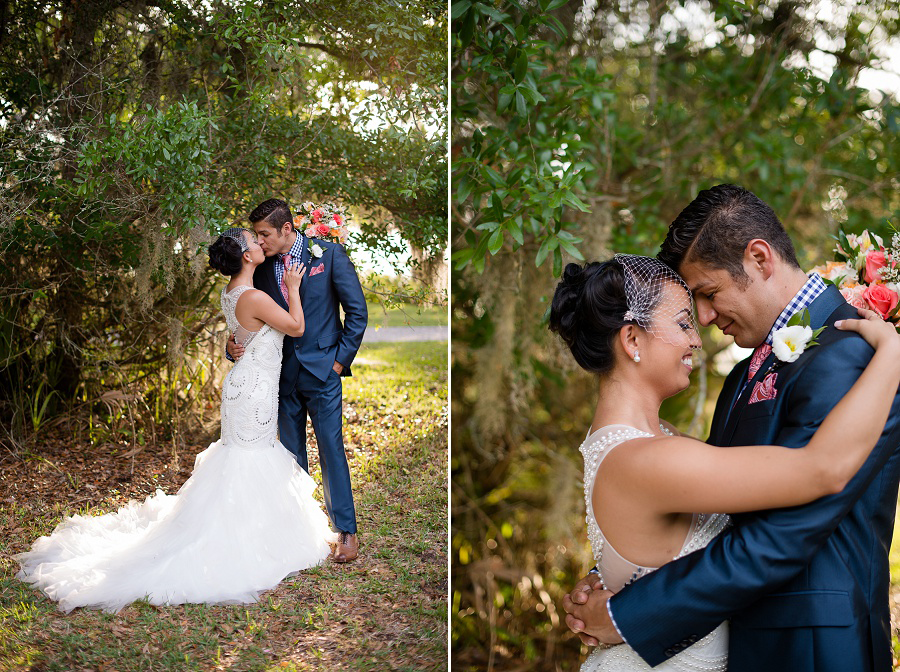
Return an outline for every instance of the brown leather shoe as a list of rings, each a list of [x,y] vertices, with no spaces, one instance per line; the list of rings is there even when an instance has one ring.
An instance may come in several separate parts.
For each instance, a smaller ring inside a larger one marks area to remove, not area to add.
[[[346,563],[357,558],[359,546],[357,535],[341,531],[338,542],[331,556],[332,561],[339,563]]]

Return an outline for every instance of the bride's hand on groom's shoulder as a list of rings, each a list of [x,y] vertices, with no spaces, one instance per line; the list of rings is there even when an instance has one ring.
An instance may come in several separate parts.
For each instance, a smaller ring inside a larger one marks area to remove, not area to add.
[[[884,321],[878,313],[870,310],[859,308],[858,312],[863,319],[849,319],[835,322],[835,327],[840,330],[847,331],[854,331],[860,334],[872,347],[877,349],[884,346],[900,349],[900,342],[895,325],[890,322]]]

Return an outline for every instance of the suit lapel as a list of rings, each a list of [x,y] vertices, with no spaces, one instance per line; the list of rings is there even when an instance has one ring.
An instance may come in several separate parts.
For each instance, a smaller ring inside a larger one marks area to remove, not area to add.
[[[275,267],[276,259],[274,256],[264,261],[264,271],[266,280],[273,291],[269,295],[281,306],[286,309],[288,309],[287,303],[284,300],[275,272]]]
[[[727,420],[723,437],[723,445],[730,445],[734,434],[739,417],[748,405],[748,401],[756,384],[762,380],[768,373],[775,360],[774,354],[770,353],[754,376],[747,385],[743,389],[743,393],[737,400]]]
[[[770,353],[753,378],[744,389],[744,394],[738,399],[730,413],[727,417],[721,445],[730,445],[734,434],[739,417],[747,406],[747,402],[756,384],[764,378],[775,361],[774,353]],[[808,307],[810,315],[810,325],[813,330],[825,325],[832,313],[845,301],[839,290],[834,285],[829,285]],[[749,369],[749,361],[744,370]]]
[[[309,275],[311,268],[311,262],[312,258],[310,253],[308,240],[305,234],[300,234],[302,243],[301,254],[301,263],[305,264],[304,278],[300,288],[300,292],[301,300],[305,295],[306,289],[309,283]]]
[[[727,378],[719,397],[710,430],[710,442],[716,445],[724,445],[723,438],[725,429],[734,409],[738,393],[741,388],[741,383],[745,380],[749,366],[750,357],[743,362],[735,366],[740,370],[740,375],[732,375]]]

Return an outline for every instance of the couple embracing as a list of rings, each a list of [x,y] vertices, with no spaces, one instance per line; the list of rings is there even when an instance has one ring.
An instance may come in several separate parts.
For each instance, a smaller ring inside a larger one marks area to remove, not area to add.
[[[836,288],[801,270],[791,242],[772,209],[747,190],[730,184],[704,190],[674,221],[657,259],[618,254],[609,262],[568,266],[554,296],[549,326],[563,338],[579,365],[600,377],[600,392],[594,420],[582,447],[588,534],[597,567],[564,598],[568,626],[594,648],[582,671],[692,670],[848,672],[892,669],[888,561],[900,475],[900,336],[877,313],[850,307]],[[754,355],[735,366],[721,390],[707,443],[685,437],[659,418],[660,402],[688,387],[692,352],[701,346],[693,321],[694,303],[700,324],[715,325]],[[808,328],[793,324],[799,314]]]
[[[134,501],[114,513],[93,517],[72,516],[59,524],[50,536],[38,538],[31,550],[15,557],[22,567],[18,577],[42,589],[65,612],[80,606],[116,611],[141,597],[153,604],[210,603],[249,603],[287,576],[322,562],[327,557],[340,564],[357,558],[359,546],[349,469],[342,438],[342,376],[348,376],[367,324],[366,302],[355,270],[341,244],[311,239],[295,228],[287,202],[269,198],[249,215],[253,230],[238,227],[226,230],[209,248],[209,265],[230,278],[221,295],[221,306],[232,335],[227,346],[228,357],[237,361],[223,382],[221,438],[197,456],[192,475],[174,496],[159,491],[141,503]],[[316,485],[309,475],[306,448],[306,420],[310,418],[317,438],[327,518],[312,495]]]

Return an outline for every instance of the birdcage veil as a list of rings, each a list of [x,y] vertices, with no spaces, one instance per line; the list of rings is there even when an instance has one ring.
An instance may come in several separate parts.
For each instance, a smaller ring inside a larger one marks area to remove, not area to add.
[[[227,229],[220,234],[221,237],[229,237],[236,241],[240,244],[242,253],[247,251],[249,247],[245,237],[243,233],[248,230],[240,227],[232,227]]]
[[[655,258],[624,254],[616,254],[613,258],[623,266],[626,298],[628,309],[623,317],[625,321],[634,321],[645,330],[673,345],[683,343],[686,333],[696,333],[693,298],[689,289],[680,276],[668,266]],[[673,286],[678,289],[671,292]]]

